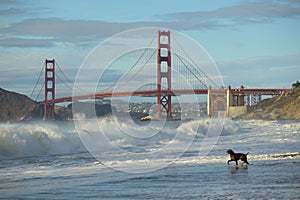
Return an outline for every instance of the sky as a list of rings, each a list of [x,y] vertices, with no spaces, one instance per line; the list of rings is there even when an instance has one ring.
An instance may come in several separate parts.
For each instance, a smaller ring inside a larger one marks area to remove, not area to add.
[[[259,1],[217,0],[213,1],[205,0],[167,0],[163,1],[159,0],[146,1],[136,0],[112,0],[108,1],[94,0],[53,0],[49,1],[31,0],[0,0],[0,87],[8,90],[12,90],[26,95],[30,95],[46,58],[50,59],[55,58],[67,76],[73,80],[80,66],[89,52],[102,41],[123,31],[135,28],[150,27],[164,27],[172,29],[191,37],[207,51],[216,64],[223,78],[225,86],[239,87],[241,85],[251,88],[291,88],[292,83],[300,79],[300,0],[263,0]]]

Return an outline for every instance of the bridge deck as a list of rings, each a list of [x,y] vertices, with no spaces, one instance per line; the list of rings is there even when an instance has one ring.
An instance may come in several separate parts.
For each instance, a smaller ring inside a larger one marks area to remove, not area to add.
[[[207,94],[208,90],[206,89],[198,89],[192,90],[194,89],[186,90],[178,90],[174,89],[176,90],[161,90],[160,92],[157,90],[142,90],[138,91],[118,92],[108,92],[96,93],[86,94],[75,96],[63,97],[45,101],[41,101],[40,103],[46,103],[48,104],[55,103],[70,102],[78,100],[93,99],[98,99],[116,97],[132,96],[151,97],[155,97],[159,94],[163,96],[171,95],[175,95],[180,96],[178,95],[195,94]],[[289,89],[270,89],[244,88],[241,88],[237,89],[231,89],[231,93],[235,95],[251,95],[249,94],[256,95],[278,95],[291,90]],[[226,92],[224,88],[224,95],[225,93]]]

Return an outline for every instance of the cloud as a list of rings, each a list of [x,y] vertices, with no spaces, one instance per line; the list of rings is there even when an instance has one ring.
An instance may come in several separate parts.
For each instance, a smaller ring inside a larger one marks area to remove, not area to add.
[[[300,3],[296,1],[279,1],[265,0],[261,1],[249,2],[227,7],[220,8],[216,10],[208,11],[184,12],[172,13],[164,16],[181,21],[187,21],[208,20],[212,23],[225,23],[224,25],[233,25],[255,23],[268,23],[272,21],[272,18],[277,18],[300,17]],[[224,20],[228,20],[226,23]]]
[[[23,43],[33,42],[32,46],[42,47],[41,42],[45,42],[45,47],[50,46],[49,42],[53,44],[57,42],[77,44],[89,42],[96,40],[102,39],[114,33],[117,33],[123,30],[134,27],[138,27],[138,24],[111,23],[100,21],[76,20],[66,20],[58,18],[37,18],[31,19],[24,20],[20,22],[14,23],[9,26],[1,28],[1,32],[7,36],[5,39],[1,38],[0,45],[5,46],[18,46],[14,44],[18,42],[21,44],[19,47],[24,47]],[[20,37],[27,37],[29,36],[36,39],[27,40],[23,39],[20,39]],[[39,39],[40,37],[44,37],[49,38],[43,40]],[[7,43],[11,41],[13,43],[10,45]],[[34,40],[38,40],[35,43]],[[19,40],[16,42],[17,38]]]
[[[33,6],[28,2],[20,0],[1,0],[1,3],[0,3],[2,7],[0,7],[0,16],[7,17],[15,17],[17,16],[19,18],[25,16],[33,16],[40,13],[42,9],[44,12],[44,8],[40,8],[39,10],[35,10]]]
[[[80,46],[93,46],[100,41],[112,35],[128,29],[147,27],[165,27],[181,31],[188,30],[206,30],[233,27],[243,24],[272,23],[275,18],[292,18],[300,16],[300,3],[294,0],[284,1],[277,1],[266,0],[262,1],[256,1],[243,3],[210,11],[182,12],[166,14],[159,16],[162,21],[147,21],[125,22],[111,22],[95,20],[70,20],[59,18],[37,18],[25,19],[21,21],[8,24],[0,28],[0,32],[4,37],[0,38],[0,46],[7,47],[46,47],[55,46],[63,43],[67,43]],[[25,9],[14,8],[10,8],[5,10],[0,10],[0,15],[14,15],[27,14]],[[31,39],[23,39],[29,37]]]
[[[7,9],[1,9],[0,12],[0,16],[6,16],[10,15],[12,16],[19,15],[23,15],[27,13],[25,9],[14,8],[11,8]]]
[[[53,43],[51,41],[44,39],[32,39],[14,38],[3,38],[5,39],[0,39],[0,46],[7,47],[49,47],[53,46]]]
[[[245,59],[235,61],[223,62],[218,63],[223,66],[232,68],[236,70],[240,70],[238,69],[244,70],[245,68],[252,69],[251,66],[255,66],[257,68],[273,69],[283,67],[298,66],[300,62],[300,55],[288,55],[284,56],[263,56],[253,57]]]
[[[300,55],[288,55],[284,56],[267,56],[253,57],[245,59],[233,61],[226,61],[216,63],[224,77],[225,84],[231,84],[236,87],[242,84],[249,87],[285,87],[289,88],[292,82],[294,82],[299,79],[297,74],[300,74],[300,70],[299,66],[300,60]]]
[[[92,43],[103,39],[114,34],[130,29],[144,27],[166,27],[174,29],[180,29],[187,30],[194,29],[194,27],[210,28],[214,28],[217,26],[204,22],[192,22],[188,23],[176,22],[139,22],[121,23],[90,20],[67,20],[59,18],[36,18],[32,19],[27,19],[20,22],[14,23],[8,26],[0,28],[0,31],[7,36],[0,39],[0,46],[11,47],[23,47],[27,46],[46,47],[52,46],[56,43],[69,43],[77,45],[83,45],[87,43]],[[22,39],[25,37],[32,37],[29,39]],[[48,39],[39,39],[42,37]]]
[[[20,0],[1,0],[1,4],[3,5],[7,4],[11,5],[9,4],[18,4],[23,2]]]

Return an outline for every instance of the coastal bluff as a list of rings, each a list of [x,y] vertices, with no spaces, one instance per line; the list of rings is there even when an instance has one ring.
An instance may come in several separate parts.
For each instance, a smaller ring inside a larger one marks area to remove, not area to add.
[[[275,96],[271,98],[262,100],[255,105],[247,108],[247,113],[239,116],[238,118],[247,119],[253,119],[276,120],[295,120],[300,121],[300,88],[296,88],[279,96]]]
[[[10,91],[0,88],[0,121],[4,122],[7,121],[22,121],[39,120],[43,120],[43,106],[37,102],[31,99],[25,95]],[[56,105],[55,108],[55,120],[70,120],[73,118],[72,113],[72,102],[68,105],[64,106],[60,106]],[[108,115],[112,112],[111,105],[109,104],[96,104],[95,107],[97,117]],[[83,107],[87,106],[88,103],[81,103],[82,108]]]
[[[25,95],[10,91],[5,90],[1,88],[0,89],[0,121],[21,121],[34,119],[39,117],[42,116],[42,110],[38,103],[34,101]]]

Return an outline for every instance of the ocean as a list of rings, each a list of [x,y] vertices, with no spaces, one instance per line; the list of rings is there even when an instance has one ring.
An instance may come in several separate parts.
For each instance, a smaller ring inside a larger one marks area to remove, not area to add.
[[[203,145],[210,121],[206,119],[179,121],[167,121],[164,125],[157,122],[137,122],[133,124],[122,121],[117,122],[110,118],[100,118],[96,123],[106,135],[102,139],[110,142],[113,146],[109,146],[102,141],[94,141],[93,146],[87,146],[86,139],[82,135],[97,135],[97,129],[93,132],[94,124],[86,124],[90,129],[85,130],[76,128],[73,121],[61,122],[54,121],[50,122],[41,121],[10,123],[0,123],[0,199],[300,199],[300,123],[295,121],[234,120],[226,119],[220,136],[216,136],[215,141],[211,146]],[[243,164],[240,160],[237,167],[233,161],[227,166],[229,156],[225,151],[230,148],[236,152],[247,153],[249,165]],[[174,133],[181,133],[180,138]]]

